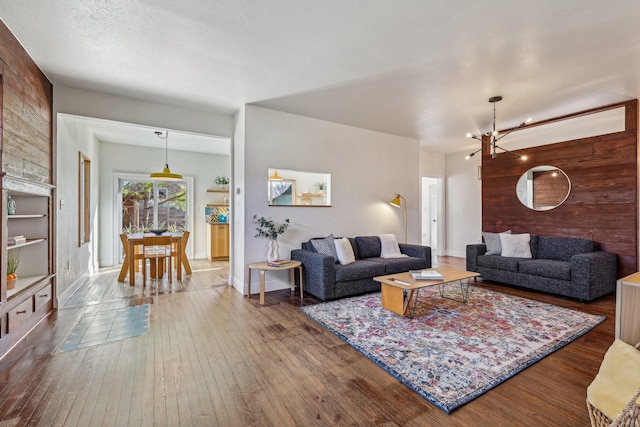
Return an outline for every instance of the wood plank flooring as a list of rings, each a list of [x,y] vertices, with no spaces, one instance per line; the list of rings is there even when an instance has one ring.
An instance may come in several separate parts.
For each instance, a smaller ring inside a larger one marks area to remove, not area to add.
[[[104,271],[88,280],[60,309],[49,316],[20,345],[0,361],[0,426],[374,426],[589,426],[585,402],[587,386],[595,376],[605,351],[613,341],[615,300],[612,294],[589,304],[479,281],[475,285],[605,316],[607,320],[582,337],[448,415],[418,396],[361,354],[299,311],[300,299],[288,290],[267,293],[265,306],[258,305],[258,298],[247,299],[226,284],[226,263],[195,260],[193,275],[180,283],[134,288],[117,282],[117,270]],[[105,344],[61,353],[59,349],[78,320],[85,314],[144,303],[151,303],[149,334]],[[464,259],[440,257],[437,264],[464,268]],[[318,301],[306,295],[303,304],[314,304]]]

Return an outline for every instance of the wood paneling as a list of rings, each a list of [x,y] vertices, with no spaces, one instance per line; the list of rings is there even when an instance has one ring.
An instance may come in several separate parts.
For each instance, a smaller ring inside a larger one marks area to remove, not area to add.
[[[637,145],[637,99],[616,106],[624,106],[626,129],[620,132],[520,150],[515,152],[529,156],[526,162],[508,154],[499,154],[495,160],[491,158],[488,149],[483,150],[482,165],[482,230],[498,232],[510,229],[515,233],[582,237],[592,239],[603,249],[618,254],[618,277],[623,277],[637,271],[637,224],[638,220]],[[559,207],[548,211],[533,211],[523,206],[516,197],[515,188],[518,179],[528,169],[541,165],[550,165],[562,169],[571,179],[571,192],[566,201]],[[589,114],[615,107],[607,106],[600,109],[589,110]],[[586,114],[581,111],[574,116]],[[572,118],[566,115],[563,119]]]
[[[24,337],[53,307],[52,299],[54,287],[53,266],[53,212],[51,200],[46,200],[40,213],[48,224],[45,241],[39,245],[48,247],[42,256],[33,257],[39,251],[23,252],[22,266],[28,264],[42,266],[48,277],[27,285],[9,298],[6,289],[6,234],[11,232],[6,215],[6,209],[3,205],[10,182],[47,184],[39,187],[47,192],[47,197],[51,197],[51,185],[53,181],[52,95],[52,85],[5,25],[0,21],[0,173],[2,177],[0,189],[4,189],[0,204],[3,219],[0,237],[0,356],[4,354]]]
[[[2,108],[2,133],[3,141],[2,170],[10,175],[41,183],[51,184],[53,179],[52,172],[53,157],[52,148],[52,85],[5,25],[0,21],[0,63],[2,67],[3,89],[4,94]]]

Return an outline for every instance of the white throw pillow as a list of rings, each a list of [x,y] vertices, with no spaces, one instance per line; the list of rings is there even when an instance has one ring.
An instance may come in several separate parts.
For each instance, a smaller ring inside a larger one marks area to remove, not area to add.
[[[500,237],[502,249],[502,256],[507,257],[532,258],[530,246],[530,234],[526,233],[524,234],[500,234]]]
[[[355,262],[355,257],[352,245],[348,238],[344,237],[346,238],[334,239],[334,243],[337,255],[338,262],[342,265],[346,265]]]
[[[486,246],[487,251],[486,251],[485,255],[501,255],[502,249],[500,238],[500,234],[511,234],[511,230],[508,230],[501,233],[483,232],[482,233]]]

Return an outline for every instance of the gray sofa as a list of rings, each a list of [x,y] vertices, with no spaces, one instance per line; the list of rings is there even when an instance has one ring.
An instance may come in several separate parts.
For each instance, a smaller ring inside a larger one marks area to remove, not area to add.
[[[333,257],[316,252],[309,241],[302,243],[302,249],[291,250],[291,259],[301,261],[303,266],[304,286],[304,291],[324,301],[373,292],[380,291],[380,283],[374,281],[372,277],[431,267],[431,248],[426,246],[399,243],[401,253],[409,256],[400,258],[381,258],[381,242],[378,236],[361,236],[353,238],[348,238],[354,251],[355,262],[345,265],[338,264]]]
[[[485,244],[472,244],[466,246],[466,270],[479,272],[484,279],[578,299],[582,301],[590,301],[611,292],[615,291],[617,274],[617,254],[597,250],[597,246],[593,241],[581,238],[531,235],[530,246],[532,258],[512,258],[499,255],[484,255],[487,251]]]

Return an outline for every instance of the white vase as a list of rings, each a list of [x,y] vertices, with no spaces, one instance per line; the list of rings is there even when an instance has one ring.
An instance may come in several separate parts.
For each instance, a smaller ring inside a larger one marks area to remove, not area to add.
[[[279,246],[277,240],[269,239],[268,242],[267,258],[267,262],[270,262],[279,260]]]

